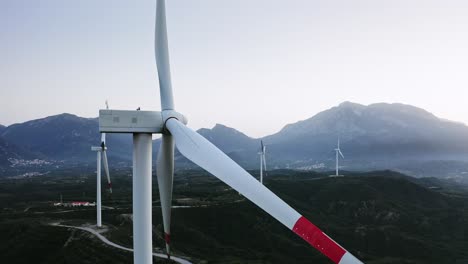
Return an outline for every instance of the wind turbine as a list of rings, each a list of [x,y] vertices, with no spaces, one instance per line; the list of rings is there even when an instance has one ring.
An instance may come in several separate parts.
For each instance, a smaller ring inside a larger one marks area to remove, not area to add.
[[[266,146],[264,145],[262,139],[261,142],[261,148],[259,153],[258,154],[260,157],[260,181],[263,185],[263,168],[265,171],[265,175],[266,173],[266,162],[265,158],[266,152]]]
[[[96,200],[97,220],[97,227],[102,227],[101,198],[101,160],[103,160],[104,165],[104,169],[106,173],[108,184],[109,190],[112,194],[112,187],[110,177],[107,157],[106,150],[107,150],[106,143],[106,134],[102,132],[101,137],[101,142],[100,146],[95,146],[91,147],[91,150],[96,152],[97,154],[97,196]],[[106,109],[108,109],[108,104],[106,100]]]
[[[340,144],[340,139],[338,139],[337,146],[336,150],[335,148],[336,156],[336,174],[331,176],[336,177],[342,176],[344,175],[339,175],[339,156],[341,156],[344,160],[344,156],[342,152],[341,153]]]
[[[162,134],[162,140],[158,154],[156,170],[159,186],[167,253],[170,257],[170,227],[174,164],[174,147],[176,146],[180,153],[193,162],[227,184],[257,205],[305,240],[335,263],[346,264],[362,263],[356,258],[264,186],[220,150],[198,133],[186,126],[187,120],[184,115],[175,111],[171,82],[166,21],[165,0],[157,0],[155,40],[155,51],[159,82],[162,111],[100,110],[99,119],[101,132],[115,133],[133,133],[133,229],[134,263],[141,264],[152,264],[152,198],[151,194],[152,164],[152,134],[157,133]]]

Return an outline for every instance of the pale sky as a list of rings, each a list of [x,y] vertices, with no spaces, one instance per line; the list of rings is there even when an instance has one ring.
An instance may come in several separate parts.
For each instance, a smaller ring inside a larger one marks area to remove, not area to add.
[[[234,127],[250,136],[259,137],[275,133],[288,123],[304,119],[345,101],[367,104],[382,102],[399,102],[421,107],[443,118],[468,123],[468,1],[440,0],[288,0],[167,0],[167,11],[171,64],[176,110],[186,115],[192,128],[211,127],[217,122]],[[107,98],[111,107],[117,109],[160,110],[159,89],[154,58],[154,32],[155,0],[91,0],[68,1],[60,0],[1,0],[0,5],[0,124],[6,125],[66,112],[86,117],[95,117]]]

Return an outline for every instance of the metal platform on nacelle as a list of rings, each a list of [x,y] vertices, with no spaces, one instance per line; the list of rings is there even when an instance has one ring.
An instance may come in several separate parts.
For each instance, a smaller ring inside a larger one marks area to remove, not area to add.
[[[162,133],[164,124],[161,112],[157,111],[124,110],[115,110],[108,109],[104,110],[99,110],[99,131],[102,133]]]

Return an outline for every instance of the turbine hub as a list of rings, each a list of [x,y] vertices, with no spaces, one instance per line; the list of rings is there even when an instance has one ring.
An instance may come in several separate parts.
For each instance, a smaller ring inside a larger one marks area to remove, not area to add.
[[[174,118],[178,120],[185,125],[189,122],[188,121],[186,117],[182,114],[174,110],[163,110],[161,113],[164,125],[164,128],[168,119]]]

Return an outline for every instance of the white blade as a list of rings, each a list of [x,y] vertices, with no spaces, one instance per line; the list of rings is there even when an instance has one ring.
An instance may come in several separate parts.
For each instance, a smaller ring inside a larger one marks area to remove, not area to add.
[[[101,144],[104,143],[105,145],[106,141],[106,134],[105,133],[101,133]]]
[[[206,139],[177,120],[173,118],[167,120],[166,126],[176,140],[176,145],[179,151],[186,157],[193,162],[206,170],[236,190],[246,197],[294,232],[336,263],[362,263],[334,241],[273,193],[260,183],[252,176]]]
[[[164,231],[164,236],[166,243],[166,247],[167,255],[170,256],[170,230],[171,212],[171,208],[173,185],[174,163],[174,141],[172,136],[163,134],[160,147],[158,154],[157,161],[157,166],[156,171],[160,194],[161,206],[163,219]]]
[[[340,149],[338,151],[342,158],[344,158],[344,156]]]
[[[108,162],[106,151],[104,151],[106,150],[102,151],[103,162],[105,171],[107,177],[109,192],[112,193],[112,184],[110,179],[110,175],[109,171]]]
[[[263,145],[262,156],[263,163],[265,174],[266,177],[267,175],[266,160],[266,146],[262,144]]]
[[[155,54],[158,73],[160,89],[161,103],[162,110],[173,110],[174,106],[172,90],[169,57],[168,42],[166,22],[165,5],[165,0],[158,0],[157,3],[156,19],[155,36]]]

